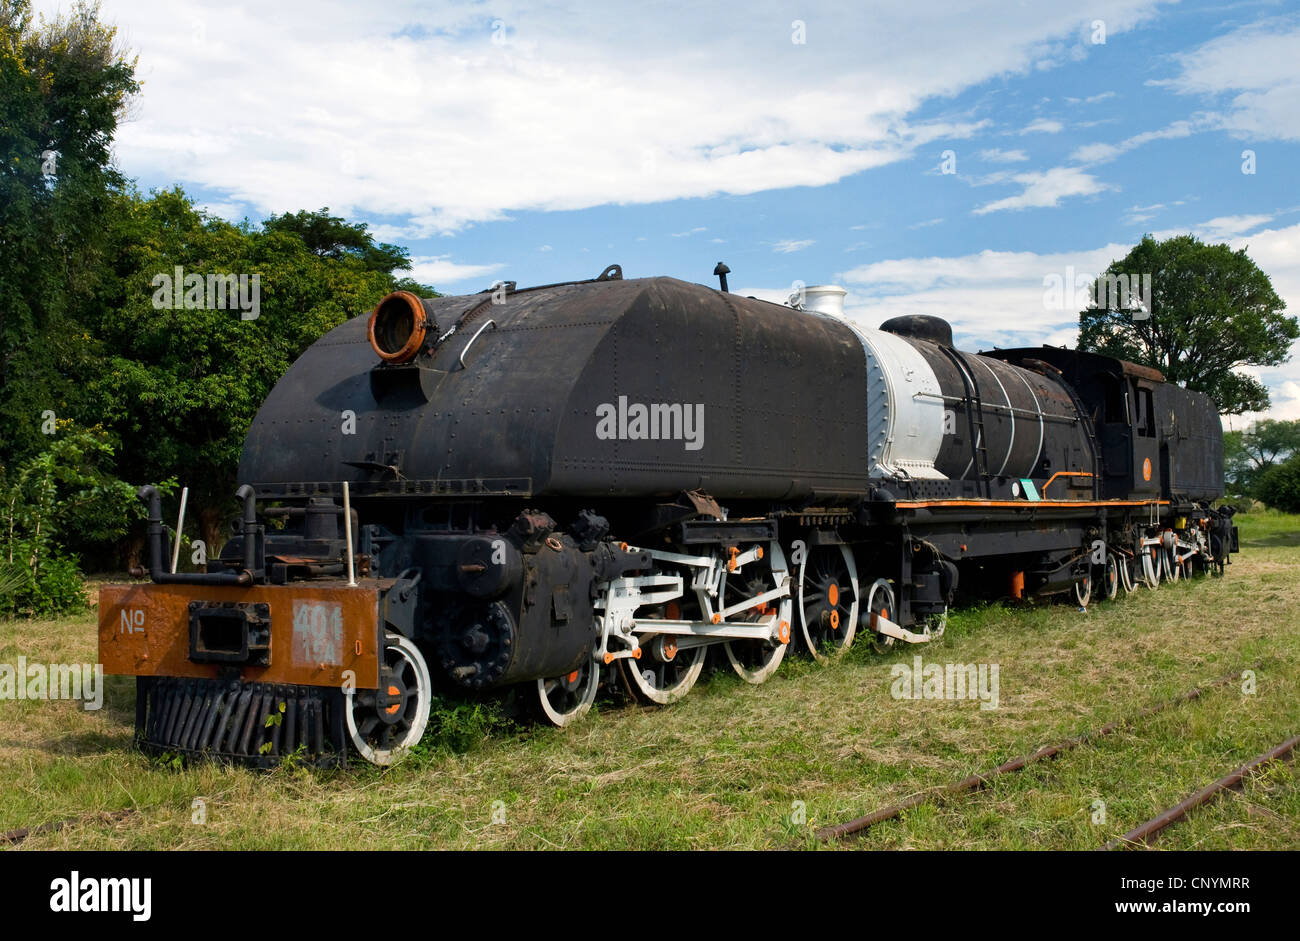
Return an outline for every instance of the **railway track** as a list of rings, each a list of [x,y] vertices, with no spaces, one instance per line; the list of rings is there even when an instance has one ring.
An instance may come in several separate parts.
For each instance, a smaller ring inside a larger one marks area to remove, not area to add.
[[[135,808],[129,808],[112,812],[98,812],[29,827],[23,827],[0,833],[0,846],[17,846],[33,835],[60,831],[68,827],[91,822],[112,823],[137,813]]]
[[[1244,764],[1232,772],[1191,795],[1173,807],[1168,809],[1125,834],[1110,841],[1102,847],[1103,851],[1125,848],[1138,848],[1148,846],[1152,839],[1167,827],[1185,818],[1190,811],[1210,803],[1225,791],[1240,788],[1247,778],[1271,762],[1288,758],[1300,743],[1300,735],[1296,735]]]
[[[1023,770],[1031,765],[1101,739],[1169,709],[1199,698],[1207,690],[1226,685],[1239,679],[1243,670],[1260,668],[1262,661],[1256,661],[1217,679],[1145,708],[1133,716],[1111,722],[1097,729],[1041,747],[1035,751],[1010,760],[990,770],[972,775],[950,784],[922,791],[904,800],[843,823],[818,829],[815,833],[816,839],[827,843],[861,835],[877,824],[897,818],[907,811],[927,803],[974,792],[982,789],[999,776]],[[1186,807],[1182,812],[1150,832],[1157,831],[1185,814]],[[1139,831],[1135,830],[1119,839],[1124,842]],[[1142,826],[1154,825],[1160,817]],[[1176,807],[1161,815],[1172,814]]]

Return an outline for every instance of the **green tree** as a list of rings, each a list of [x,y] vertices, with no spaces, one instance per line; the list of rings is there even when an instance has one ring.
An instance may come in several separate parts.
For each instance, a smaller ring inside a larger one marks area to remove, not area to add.
[[[114,196],[125,183],[111,162],[110,147],[117,123],[138,87],[134,77],[135,64],[117,44],[114,29],[99,22],[96,5],[77,2],[68,16],[34,26],[29,0],[0,0],[0,263],[0,460],[9,462],[41,452],[47,443],[42,432],[49,411],[61,418],[74,409],[81,393],[75,375],[86,337],[80,317],[105,278],[113,275],[104,268],[104,241]]]
[[[131,194],[118,198],[112,231],[114,268],[120,275],[89,324],[100,349],[98,368],[86,377],[87,419],[101,422],[121,439],[117,467],[124,478],[153,482],[173,477],[189,488],[192,517],[211,553],[222,543],[222,520],[234,510],[235,476],[245,434],[264,398],[289,365],[316,339],[345,320],[368,310],[397,284],[391,271],[374,267],[382,263],[406,264],[404,251],[380,252],[362,226],[334,225],[318,230],[310,213],[278,218],[262,230],[203,215],[180,189],[172,189],[144,198]],[[237,305],[213,307],[206,296],[197,304],[172,307],[173,295],[156,285],[160,276],[172,277],[178,265],[186,276],[246,275],[251,294],[254,274],[260,299],[256,319],[243,319]],[[335,252],[317,234],[324,230],[346,238],[349,249]]]
[[[1272,508],[1291,513],[1300,513],[1300,455],[1296,455],[1283,462],[1271,466],[1260,475],[1254,491],[1256,497]]]
[[[375,244],[366,223],[349,223],[340,217],[330,216],[328,206],[316,212],[302,211],[274,216],[266,220],[263,226],[264,233],[283,232],[297,235],[308,249],[319,256],[335,260],[352,259],[359,261],[365,270],[388,273],[397,270],[410,270],[409,254],[405,248],[385,243]]]
[[[1225,478],[1232,486],[1235,493],[1241,495],[1252,495],[1264,473],[1289,457],[1300,454],[1300,420],[1279,420],[1265,419],[1252,424],[1244,431],[1224,432],[1225,462]]]
[[[1284,315],[1285,305],[1275,292],[1267,275],[1241,250],[1234,252],[1224,244],[1208,245],[1188,234],[1158,242],[1148,234],[1125,258],[1111,264],[1095,284],[1093,296],[1108,301],[1080,311],[1078,347],[1157,368],[1171,381],[1207,394],[1226,415],[1268,409],[1269,393],[1261,382],[1236,370],[1242,366],[1276,366],[1288,360],[1291,343],[1300,336],[1300,322]],[[1139,279],[1149,274],[1151,286],[1149,309],[1139,312],[1123,309],[1107,286],[1120,274]]]
[[[49,438],[44,449],[11,471],[0,466],[0,614],[53,614],[84,607],[77,564],[69,549],[69,542],[106,541],[122,537],[132,520],[143,516],[133,489],[107,470],[112,464],[112,439],[100,428],[79,428],[64,419]]]
[[[1244,496],[1250,493],[1256,468],[1242,441],[1244,431],[1224,431],[1223,438],[1225,457],[1224,473],[1228,492],[1234,496]]]
[[[1300,420],[1279,420],[1265,419],[1252,424],[1241,436],[1242,449],[1257,470],[1265,470],[1288,457],[1300,451]]]

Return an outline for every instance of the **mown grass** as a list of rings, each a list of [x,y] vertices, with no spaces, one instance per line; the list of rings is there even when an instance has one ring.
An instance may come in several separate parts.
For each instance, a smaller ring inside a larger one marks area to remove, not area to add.
[[[82,822],[28,838],[24,848],[192,849],[197,848],[774,848],[818,846],[812,832],[1111,721],[1259,660],[1253,695],[1234,682],[1096,742],[1002,779],[978,795],[924,805],[838,848],[1093,848],[1131,828],[1300,730],[1300,518],[1263,512],[1240,518],[1243,550],[1223,579],[1205,578],[1094,605],[1085,613],[1064,605],[1012,608],[996,605],[954,612],[945,637],[932,647],[871,654],[863,644],[830,668],[789,657],[773,680],[757,688],[719,670],[673,708],[652,709],[601,701],[590,718],[572,729],[521,728],[471,706],[438,711],[434,733],[412,759],[393,769],[355,768],[333,772],[287,767],[266,773],[207,763],[175,767],[132,750],[133,683],[111,677],[104,710],[88,713],[71,703],[0,701],[0,831],[73,818]],[[1200,849],[1300,847],[1300,799],[1294,764],[1279,763],[1235,793],[1166,831],[1158,847]],[[998,664],[1001,697],[997,710],[981,710],[975,701],[895,700],[890,694],[892,665],[911,664],[918,653],[928,662]],[[0,661],[94,662],[94,616],[56,621],[0,624]],[[90,815],[127,808],[136,812],[113,822]],[[195,824],[195,799],[203,800],[206,822]]]

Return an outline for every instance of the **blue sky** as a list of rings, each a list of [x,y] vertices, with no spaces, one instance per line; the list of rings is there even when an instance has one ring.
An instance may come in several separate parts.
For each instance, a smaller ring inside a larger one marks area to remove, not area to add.
[[[525,284],[588,277],[617,261],[629,278],[662,274],[708,283],[717,260],[728,262],[733,289],[780,300],[795,281],[844,284],[849,315],[870,326],[901,312],[947,316],[964,347],[1073,342],[1078,308],[1053,310],[1043,301],[1045,277],[1099,271],[1146,233],[1186,232],[1248,248],[1296,315],[1300,312],[1300,9],[1295,3],[1096,0],[1089,5],[882,0],[872,4],[749,3],[283,3],[266,13],[258,4],[105,0],[103,14],[139,54],[144,90],[118,137],[118,162],[145,188],[180,184],[213,212],[233,219],[328,206],[411,250],[419,277],[450,293],[480,290],[499,277]],[[1300,366],[1294,362],[1259,374],[1271,387],[1276,417],[1300,418]]]

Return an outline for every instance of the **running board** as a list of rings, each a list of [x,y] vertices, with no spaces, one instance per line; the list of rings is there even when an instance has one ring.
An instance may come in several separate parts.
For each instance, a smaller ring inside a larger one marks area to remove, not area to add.
[[[862,625],[871,631],[898,639],[911,644],[926,643],[931,641],[932,637],[928,631],[924,633],[916,633],[906,629],[875,612],[869,612],[860,619]]]

